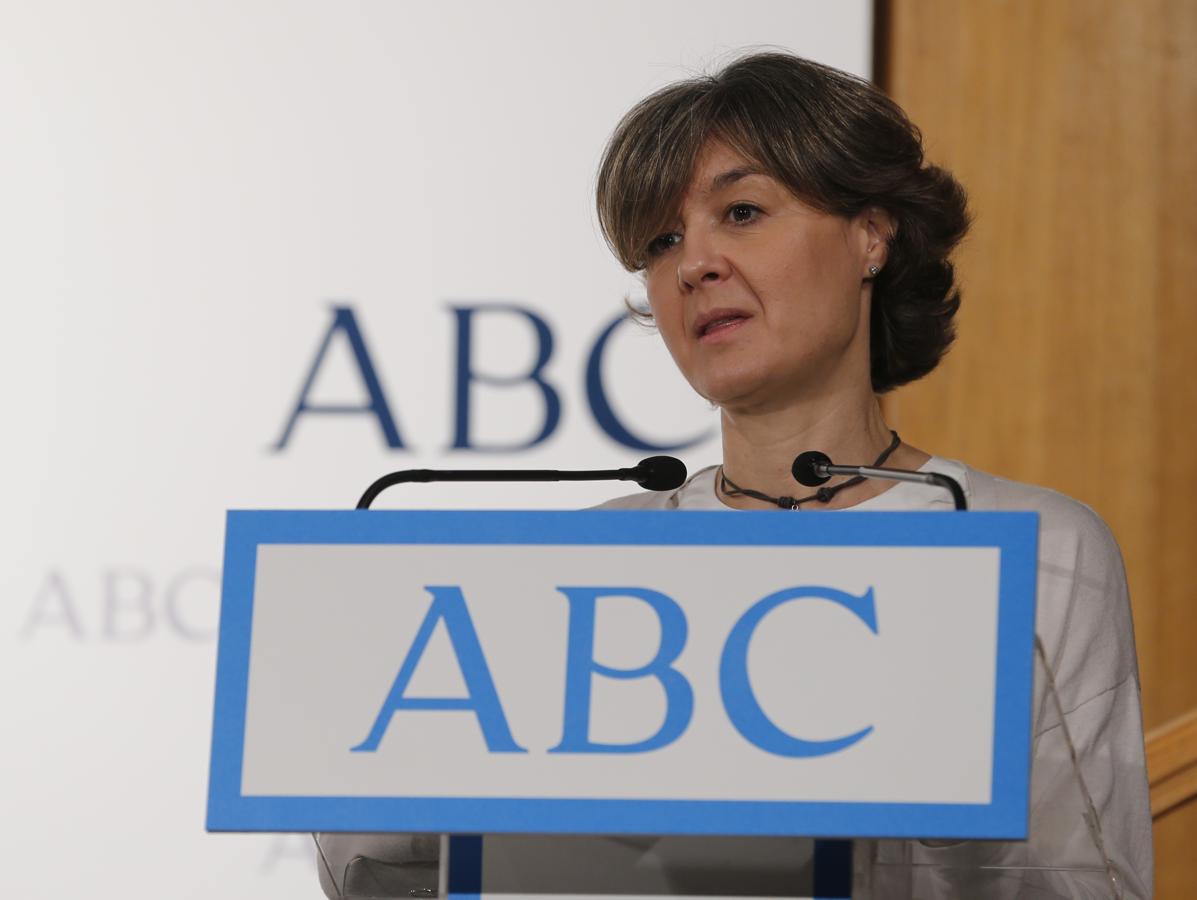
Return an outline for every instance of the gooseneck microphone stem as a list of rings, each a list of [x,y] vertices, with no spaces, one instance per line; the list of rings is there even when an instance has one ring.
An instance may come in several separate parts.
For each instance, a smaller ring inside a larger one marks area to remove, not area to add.
[[[953,478],[939,473],[861,466],[840,465],[817,462],[813,465],[817,472],[828,477],[837,476],[859,476],[903,482],[926,484],[943,488],[951,493],[956,510],[968,510],[967,501],[961,485]]]
[[[550,470],[446,470],[412,469],[393,472],[381,477],[369,486],[357,503],[357,509],[367,509],[382,491],[397,484],[408,483],[452,482],[545,482],[619,480],[632,480],[630,476],[621,478],[617,469],[591,472],[577,472]]]
[[[671,490],[681,485],[686,479],[686,466],[674,457],[658,456],[642,460],[636,467],[602,470],[551,470],[547,469],[487,470],[452,470],[412,469],[393,472],[378,478],[363,493],[356,506],[359,510],[368,509],[381,492],[392,486],[405,483],[464,482],[478,483],[489,482],[634,481],[650,491]]]

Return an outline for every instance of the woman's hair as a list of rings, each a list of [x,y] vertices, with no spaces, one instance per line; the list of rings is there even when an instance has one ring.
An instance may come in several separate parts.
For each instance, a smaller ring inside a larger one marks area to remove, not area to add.
[[[922,377],[935,367],[954,339],[953,317],[961,303],[949,255],[970,226],[964,190],[948,171],[925,163],[920,132],[896,104],[870,83],[826,66],[783,53],[771,52],[745,56],[713,75],[693,78],[662,88],[633,107],[619,123],[605,151],[597,179],[597,210],[603,234],[616,256],[629,271],[644,270],[649,241],[672,226],[702,147],[712,139],[722,141],[787,186],[798,199],[821,211],[851,219],[871,205],[886,210],[896,223],[884,268],[874,281],[871,316],[871,376],[874,391],[881,393]]]

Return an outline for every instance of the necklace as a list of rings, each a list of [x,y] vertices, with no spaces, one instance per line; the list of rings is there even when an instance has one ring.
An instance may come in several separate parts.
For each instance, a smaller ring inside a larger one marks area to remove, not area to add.
[[[801,499],[788,496],[774,497],[755,490],[738,486],[728,478],[722,466],[720,466],[719,475],[719,491],[729,497],[744,496],[774,504],[782,509],[799,510],[802,504],[812,501],[827,504],[838,492],[865,481],[864,477],[856,476],[838,485],[830,487],[821,487],[814,493]],[[875,460],[871,467],[880,467],[900,445],[901,441],[896,431],[891,431],[892,440],[889,445]]]

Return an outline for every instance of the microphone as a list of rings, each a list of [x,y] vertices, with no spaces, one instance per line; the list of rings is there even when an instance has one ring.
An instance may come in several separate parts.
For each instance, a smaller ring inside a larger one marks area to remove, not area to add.
[[[962,487],[955,479],[939,473],[861,466],[835,465],[825,453],[812,450],[799,454],[792,465],[792,476],[800,483],[809,487],[817,487],[837,475],[884,479],[894,481],[925,484],[941,487],[949,491],[952,495],[956,510],[967,510],[968,506]]]
[[[617,470],[628,475],[620,475],[621,480],[634,480],[644,489],[654,491],[674,490],[686,482],[687,468],[681,460],[670,456],[655,456],[644,459],[636,466],[630,469]]]
[[[356,509],[367,509],[382,491],[396,484],[419,482],[537,482],[617,480],[634,481],[646,490],[659,491],[673,490],[685,482],[687,475],[686,465],[680,460],[669,456],[654,456],[642,460],[634,467],[605,470],[450,470],[412,469],[393,472],[376,479],[362,495],[357,504]]]

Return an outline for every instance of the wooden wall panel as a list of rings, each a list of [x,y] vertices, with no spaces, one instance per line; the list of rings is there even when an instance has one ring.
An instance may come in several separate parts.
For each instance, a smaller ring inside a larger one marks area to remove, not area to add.
[[[1193,0],[895,0],[883,8],[882,83],[923,129],[930,158],[952,169],[969,190],[977,224],[958,257],[964,292],[958,344],[937,373],[885,400],[889,420],[909,442],[1007,477],[1057,488],[1093,506],[1110,523],[1124,551],[1131,585],[1147,726],[1155,726],[1197,707],[1197,5]],[[1197,811],[1186,807],[1157,826],[1159,897],[1197,897]]]

